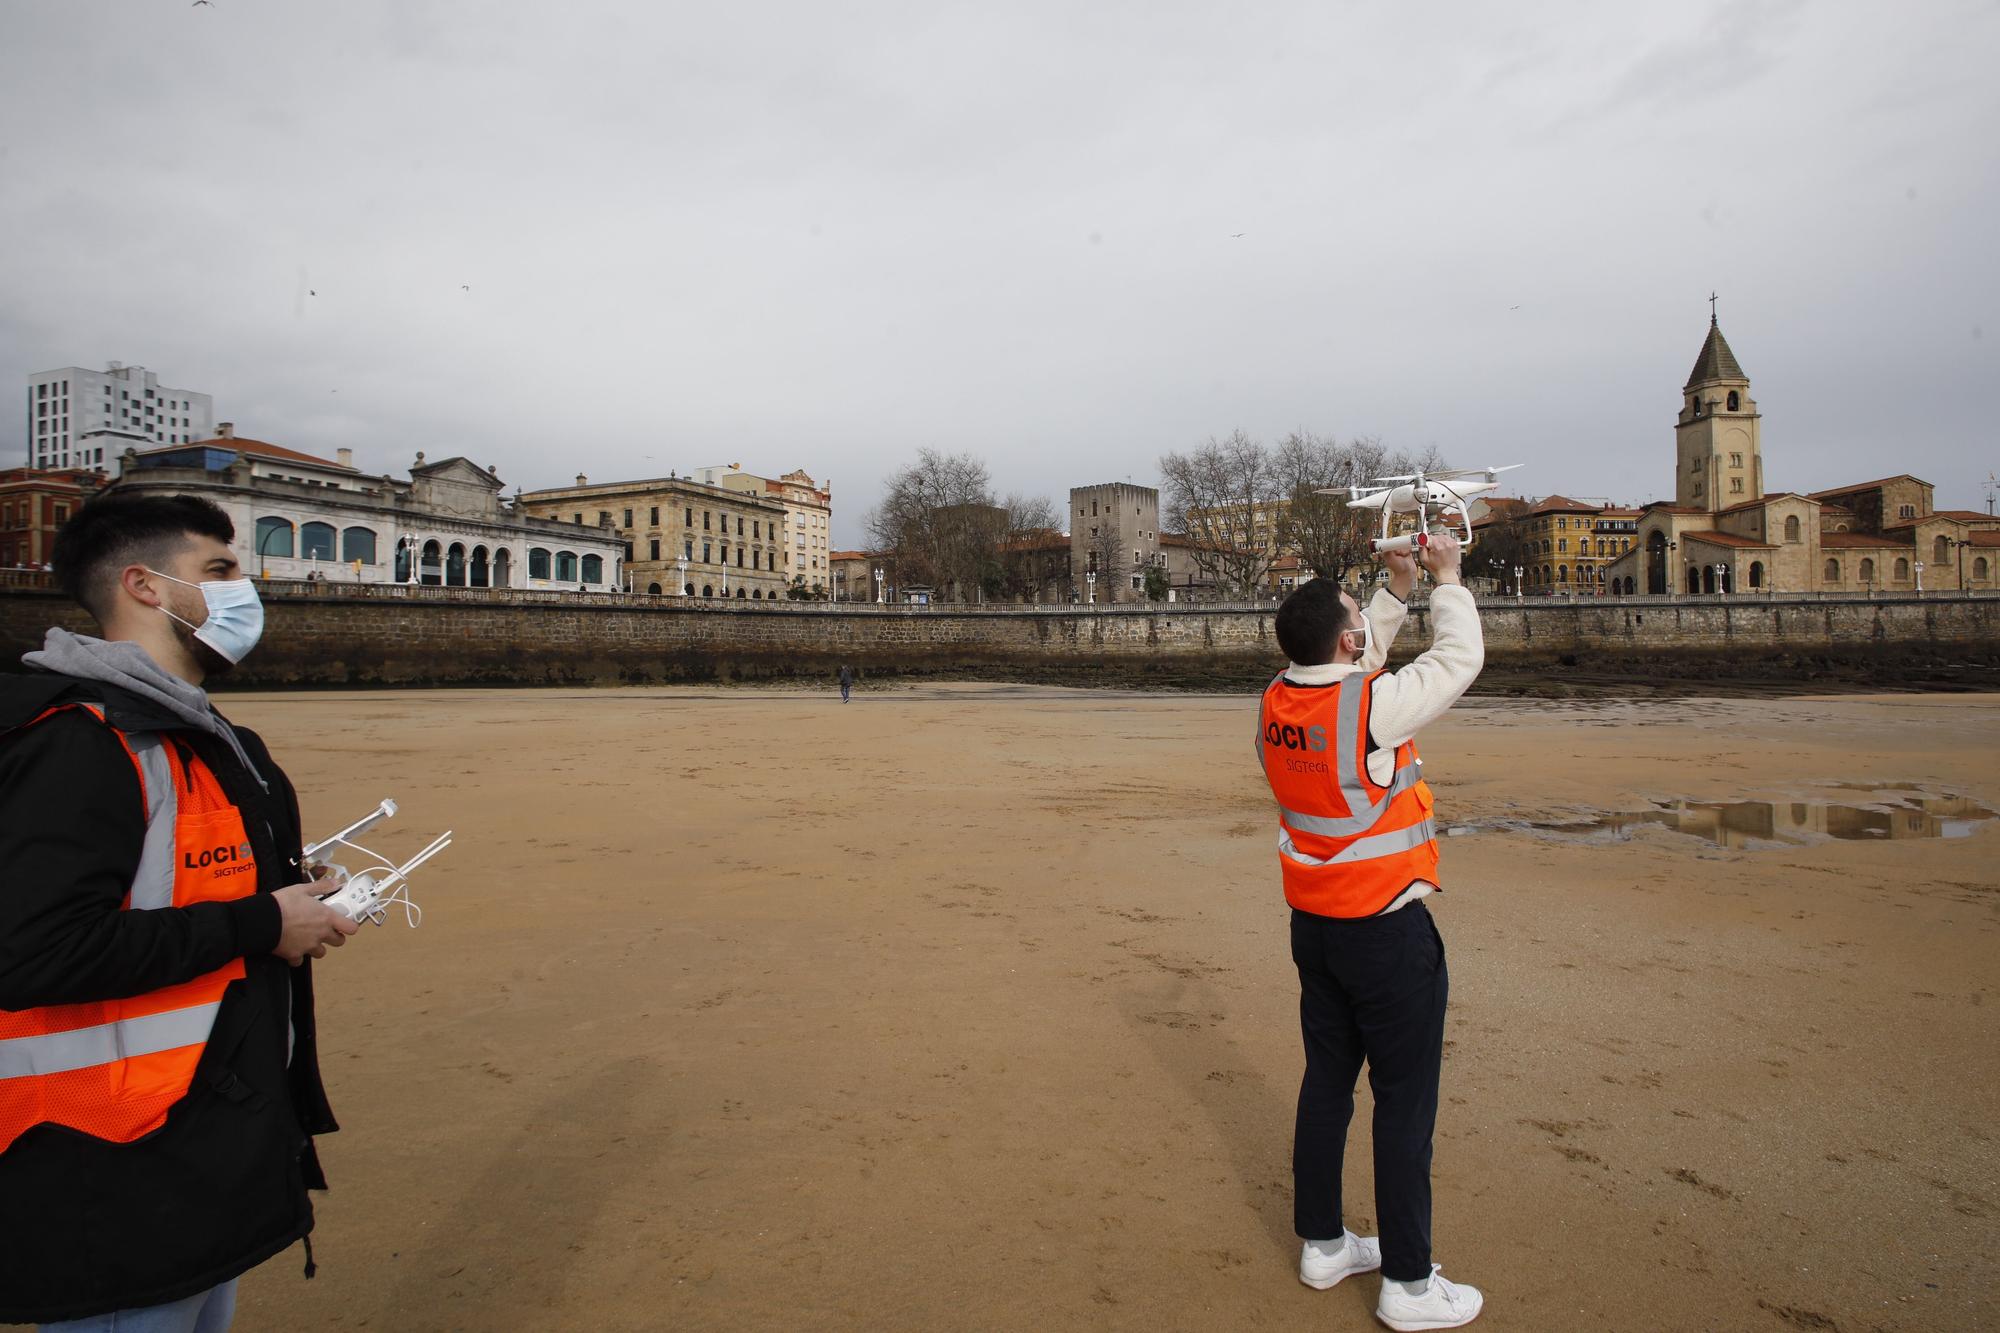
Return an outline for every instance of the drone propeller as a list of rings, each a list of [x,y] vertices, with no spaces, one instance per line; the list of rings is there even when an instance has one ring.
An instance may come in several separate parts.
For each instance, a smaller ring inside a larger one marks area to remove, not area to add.
[[[1524,463],[1494,467],[1468,468],[1447,470],[1429,474],[1432,479],[1447,479],[1479,475],[1493,476],[1501,472],[1509,471],[1524,466]]]

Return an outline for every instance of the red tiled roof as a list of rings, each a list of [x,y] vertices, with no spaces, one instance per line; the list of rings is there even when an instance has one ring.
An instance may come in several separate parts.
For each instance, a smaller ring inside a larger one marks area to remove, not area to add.
[[[1531,512],[1537,515],[1546,513],[1569,512],[1583,512],[1594,513],[1598,512],[1598,506],[1582,503],[1557,494],[1548,497],[1534,506]]]
[[[1821,533],[1820,541],[1821,547],[1856,548],[1914,549],[1913,543],[1872,534],[1848,532]]]
[[[1977,530],[1968,534],[1968,543],[1977,547],[2000,547],[2000,530]]]
[[[1710,512],[1702,508],[1690,506],[1681,506],[1661,501],[1649,503],[1641,509],[1641,513],[1658,512],[1692,514],[1700,514]]]
[[[1683,532],[1680,537],[1684,541],[1699,541],[1704,543],[1728,548],[1751,549],[1774,549],[1774,543],[1761,542],[1735,534],[1712,530]]]
[[[223,436],[141,451],[141,456],[175,451],[192,447],[217,448],[266,457],[282,461],[300,462],[347,471],[357,471],[333,461],[263,441],[239,436]]]
[[[1777,499],[1788,498],[1810,499],[1810,497],[1794,492],[1775,492],[1765,494],[1758,498],[1732,505],[1719,512],[1728,513],[1758,507]]]
[[[1051,530],[1025,534],[1013,540],[1002,543],[1000,549],[1007,552],[1026,552],[1042,550],[1069,550],[1072,544],[1069,535]]]
[[[1938,510],[1924,517],[1946,518],[1962,522],[1982,522],[2000,524],[2000,516],[1975,511],[1959,510]]]
[[[1877,488],[1892,482],[1904,480],[1915,481],[1927,486],[1931,484],[1909,474],[1900,474],[1871,481],[1832,488],[1810,493],[1810,498],[1851,493]]]
[[[829,554],[829,560],[868,560],[878,558],[877,554],[864,551],[856,550],[840,551],[836,550]]]

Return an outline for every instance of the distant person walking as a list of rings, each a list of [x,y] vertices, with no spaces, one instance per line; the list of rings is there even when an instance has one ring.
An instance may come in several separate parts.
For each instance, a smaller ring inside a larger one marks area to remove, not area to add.
[[[297,797],[260,739],[218,715],[201,685],[251,652],[263,628],[263,607],[231,549],[231,520],[205,499],[114,495],[90,501],[56,535],[56,577],[102,628],[102,640],[51,628],[44,649],[26,655],[27,674],[0,678],[0,1238],[0,1323],[43,1321],[44,1333],[129,1329],[152,1333],[218,1333],[231,1324],[237,1278],[313,1230],[308,1190],[326,1188],[310,1136],[336,1129],[318,1074],[310,958],[359,928],[318,899],[327,886],[303,882]]]
[[[854,677],[851,666],[844,664],[839,668],[839,683],[842,703],[849,703]]]
[[[1364,617],[1352,599],[1328,579],[1312,579],[1287,598],[1276,615],[1276,635],[1291,664],[1263,693],[1257,748],[1280,814],[1280,866],[1291,915],[1291,950],[1300,980],[1300,1018],[1307,1063],[1298,1100],[1294,1151],[1295,1229],[1303,1242],[1299,1279],[1313,1288],[1328,1289],[1353,1273],[1382,1270],[1376,1317],[1393,1330],[1453,1329],[1477,1318],[1484,1300],[1479,1290],[1445,1280],[1431,1261],[1431,1167],[1448,984],[1442,940],[1422,899],[1439,888],[1432,795],[1421,774],[1414,736],[1456,703],[1484,665],[1481,628],[1473,598],[1459,581],[1459,543],[1445,536],[1419,557],[1433,579],[1434,643],[1421,657],[1394,674],[1381,670],[1415,584],[1417,564],[1404,552],[1384,556],[1390,577]],[[1344,1227],[1341,1173],[1357,1078],[1365,1060],[1375,1100],[1372,1139],[1379,1239],[1356,1236]]]

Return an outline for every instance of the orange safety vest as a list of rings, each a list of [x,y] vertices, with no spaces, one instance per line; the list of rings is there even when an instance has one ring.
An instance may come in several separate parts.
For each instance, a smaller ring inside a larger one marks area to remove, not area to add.
[[[187,1094],[228,984],[246,974],[240,957],[200,977],[129,998],[53,1005],[0,1014],[0,1153],[33,1126],[51,1122],[112,1142],[129,1143],[164,1125],[169,1109]],[[139,775],[148,822],[139,865],[122,909],[151,910],[246,897],[257,890],[257,869],[243,819],[205,763],[159,733],[124,733],[113,728]],[[27,725],[69,708],[81,708],[105,722],[101,706],[71,703],[47,710]]]
[[[1414,740],[1396,747],[1394,771],[1387,787],[1376,783],[1368,773],[1368,722],[1373,682],[1382,672],[1356,673],[1330,686],[1294,686],[1282,674],[1266,688],[1260,709],[1257,753],[1280,810],[1279,854],[1286,900],[1297,909],[1321,916],[1351,918],[1378,914],[1417,879],[1437,884],[1439,853],[1432,819],[1433,797],[1421,774]]]

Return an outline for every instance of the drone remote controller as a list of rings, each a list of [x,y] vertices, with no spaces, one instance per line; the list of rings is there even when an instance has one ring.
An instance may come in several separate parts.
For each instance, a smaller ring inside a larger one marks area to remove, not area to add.
[[[384,800],[374,813],[304,850],[304,858],[309,861],[336,844],[362,854],[377,863],[351,875],[343,866],[320,862],[339,886],[319,899],[350,920],[383,924],[391,907],[401,905],[412,928],[421,923],[421,911],[407,894],[408,874],[450,845],[453,835],[449,830],[400,866],[351,840],[352,836],[398,813],[394,800]]]

